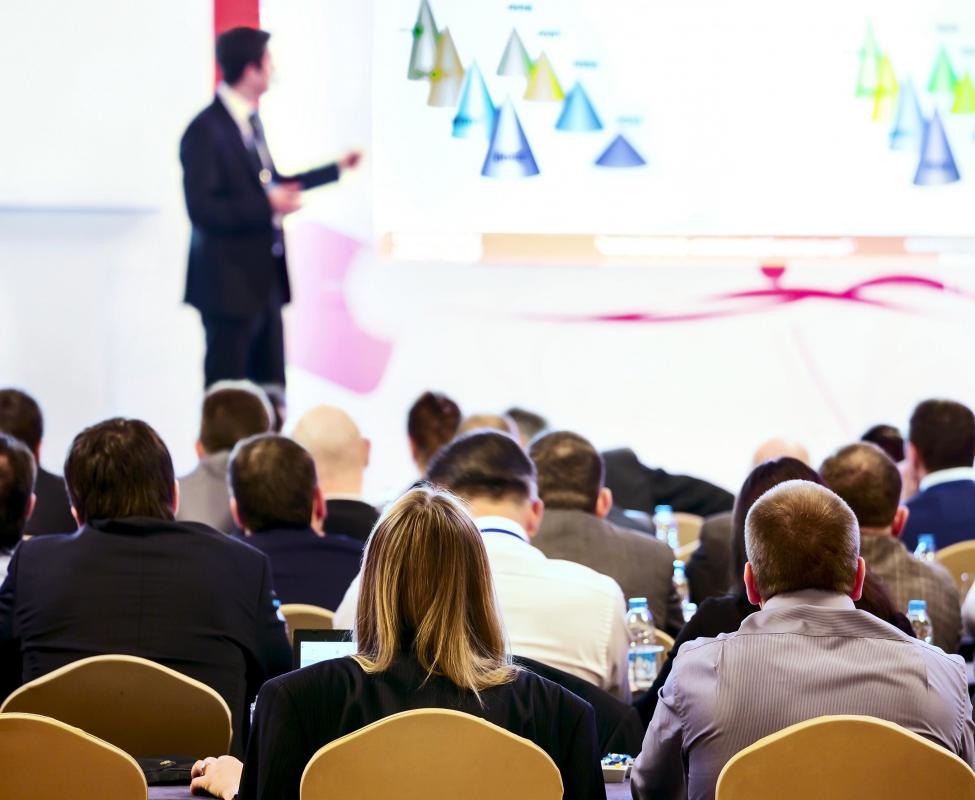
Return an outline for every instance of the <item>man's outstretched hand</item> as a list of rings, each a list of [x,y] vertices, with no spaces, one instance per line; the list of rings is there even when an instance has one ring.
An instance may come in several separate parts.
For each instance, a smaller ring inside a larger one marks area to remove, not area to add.
[[[339,166],[342,170],[355,168],[360,162],[363,154],[359,151],[350,151],[338,161]]]

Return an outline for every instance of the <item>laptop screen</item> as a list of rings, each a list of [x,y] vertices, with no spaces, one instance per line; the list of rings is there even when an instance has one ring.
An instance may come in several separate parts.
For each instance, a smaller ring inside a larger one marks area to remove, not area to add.
[[[351,655],[356,652],[356,643],[351,640],[351,632],[347,630],[298,630],[294,631],[294,668],[301,668],[327,660]]]

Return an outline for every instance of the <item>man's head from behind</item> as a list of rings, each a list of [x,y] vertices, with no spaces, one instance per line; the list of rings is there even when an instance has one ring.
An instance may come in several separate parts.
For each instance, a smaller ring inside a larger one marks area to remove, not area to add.
[[[824,461],[820,469],[822,479],[830,489],[843,499],[853,512],[862,531],[888,533],[893,529],[895,535],[900,533],[906,520],[907,510],[899,506],[902,479],[899,470],[889,456],[877,445],[859,441],[841,448]]]
[[[843,500],[827,488],[809,481],[793,480],[779,484],[762,495],[751,508],[746,518],[745,530],[748,561],[745,570],[745,582],[749,599],[754,605],[767,601],[776,595],[804,590],[817,590],[847,595],[856,600],[860,597],[865,569],[864,561],[859,558],[859,532],[855,516]]]
[[[269,431],[273,412],[266,396],[258,386],[247,381],[225,381],[214,384],[206,393],[203,404],[199,437],[197,449],[200,456],[231,450],[241,439]]]
[[[24,392],[13,388],[0,390],[0,432],[6,433],[24,443],[37,459],[43,434],[43,419],[40,408],[34,399]]]
[[[427,465],[436,452],[456,436],[461,420],[461,412],[459,406],[445,394],[427,391],[416,400],[409,410],[407,424],[407,432],[414,461],[421,472],[426,470]]]
[[[560,431],[546,434],[534,440],[530,446],[529,453],[537,471],[539,495],[548,509],[576,510],[604,517],[612,507],[612,493],[604,486],[605,466],[602,457],[589,441],[575,433]]]
[[[971,467],[975,458],[975,416],[970,409],[960,403],[949,400],[932,399],[921,402],[915,409],[910,420],[908,457],[918,477],[941,470],[958,467]]]
[[[294,441],[303,446],[313,457],[322,489],[327,494],[347,493],[361,495],[364,472],[369,463],[370,443],[362,434],[350,416],[340,409],[332,406],[323,405],[312,409],[302,416],[291,434]]]
[[[231,509],[238,525],[247,532],[254,533],[270,530],[307,528],[316,520],[324,517],[324,509],[314,461],[308,451],[295,441],[277,434],[262,434],[240,441],[232,452],[229,468],[229,478],[231,494]]]
[[[64,468],[64,475],[72,506],[79,524],[98,519],[113,519],[131,517],[146,517],[172,520],[178,503],[178,495],[170,453],[157,433],[145,421],[114,418],[87,428],[77,435],[71,444]]]
[[[34,505],[33,487],[36,475],[36,467],[33,455],[25,443],[11,435],[0,433],[0,549],[9,550],[19,541]]]
[[[265,31],[248,27],[237,27],[222,33],[216,40],[216,59],[220,67],[223,79],[226,83],[249,97],[258,97],[266,91],[270,83],[272,68],[267,47],[270,34]]]

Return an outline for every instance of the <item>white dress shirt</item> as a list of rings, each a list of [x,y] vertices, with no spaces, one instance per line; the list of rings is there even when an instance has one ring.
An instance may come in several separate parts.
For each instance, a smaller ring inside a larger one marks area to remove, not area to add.
[[[945,483],[962,480],[975,480],[975,468],[971,467],[956,467],[936,471],[928,474],[920,480],[918,488],[921,492],[933,486]]]

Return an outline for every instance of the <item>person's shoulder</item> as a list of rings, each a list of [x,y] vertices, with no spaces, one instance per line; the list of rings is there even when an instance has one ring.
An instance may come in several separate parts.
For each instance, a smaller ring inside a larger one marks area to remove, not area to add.
[[[511,683],[505,685],[510,692],[518,697],[529,699],[534,703],[540,703],[551,709],[556,707],[561,713],[574,716],[584,714],[586,709],[590,707],[588,703],[568,689],[540,675],[525,667],[516,667],[516,674]]]
[[[337,550],[354,554],[361,554],[365,545],[364,541],[343,534],[329,533],[322,539],[328,550]]]
[[[566,594],[578,595],[579,590],[587,590],[591,593],[605,596],[614,600],[622,596],[622,591],[617,583],[613,578],[598,572],[590,567],[567,560],[545,558],[545,576],[554,583],[558,583],[562,585]]]
[[[665,560],[669,563],[673,561],[673,552],[668,544],[647,533],[643,533],[616,525],[606,520],[601,520],[605,531],[612,537],[614,543],[628,548],[637,550],[644,554],[648,554]]]
[[[182,139],[183,143],[189,140],[199,140],[199,137],[210,135],[221,123],[221,118],[227,113],[218,99],[214,97],[214,100],[195,115],[186,127]]]

